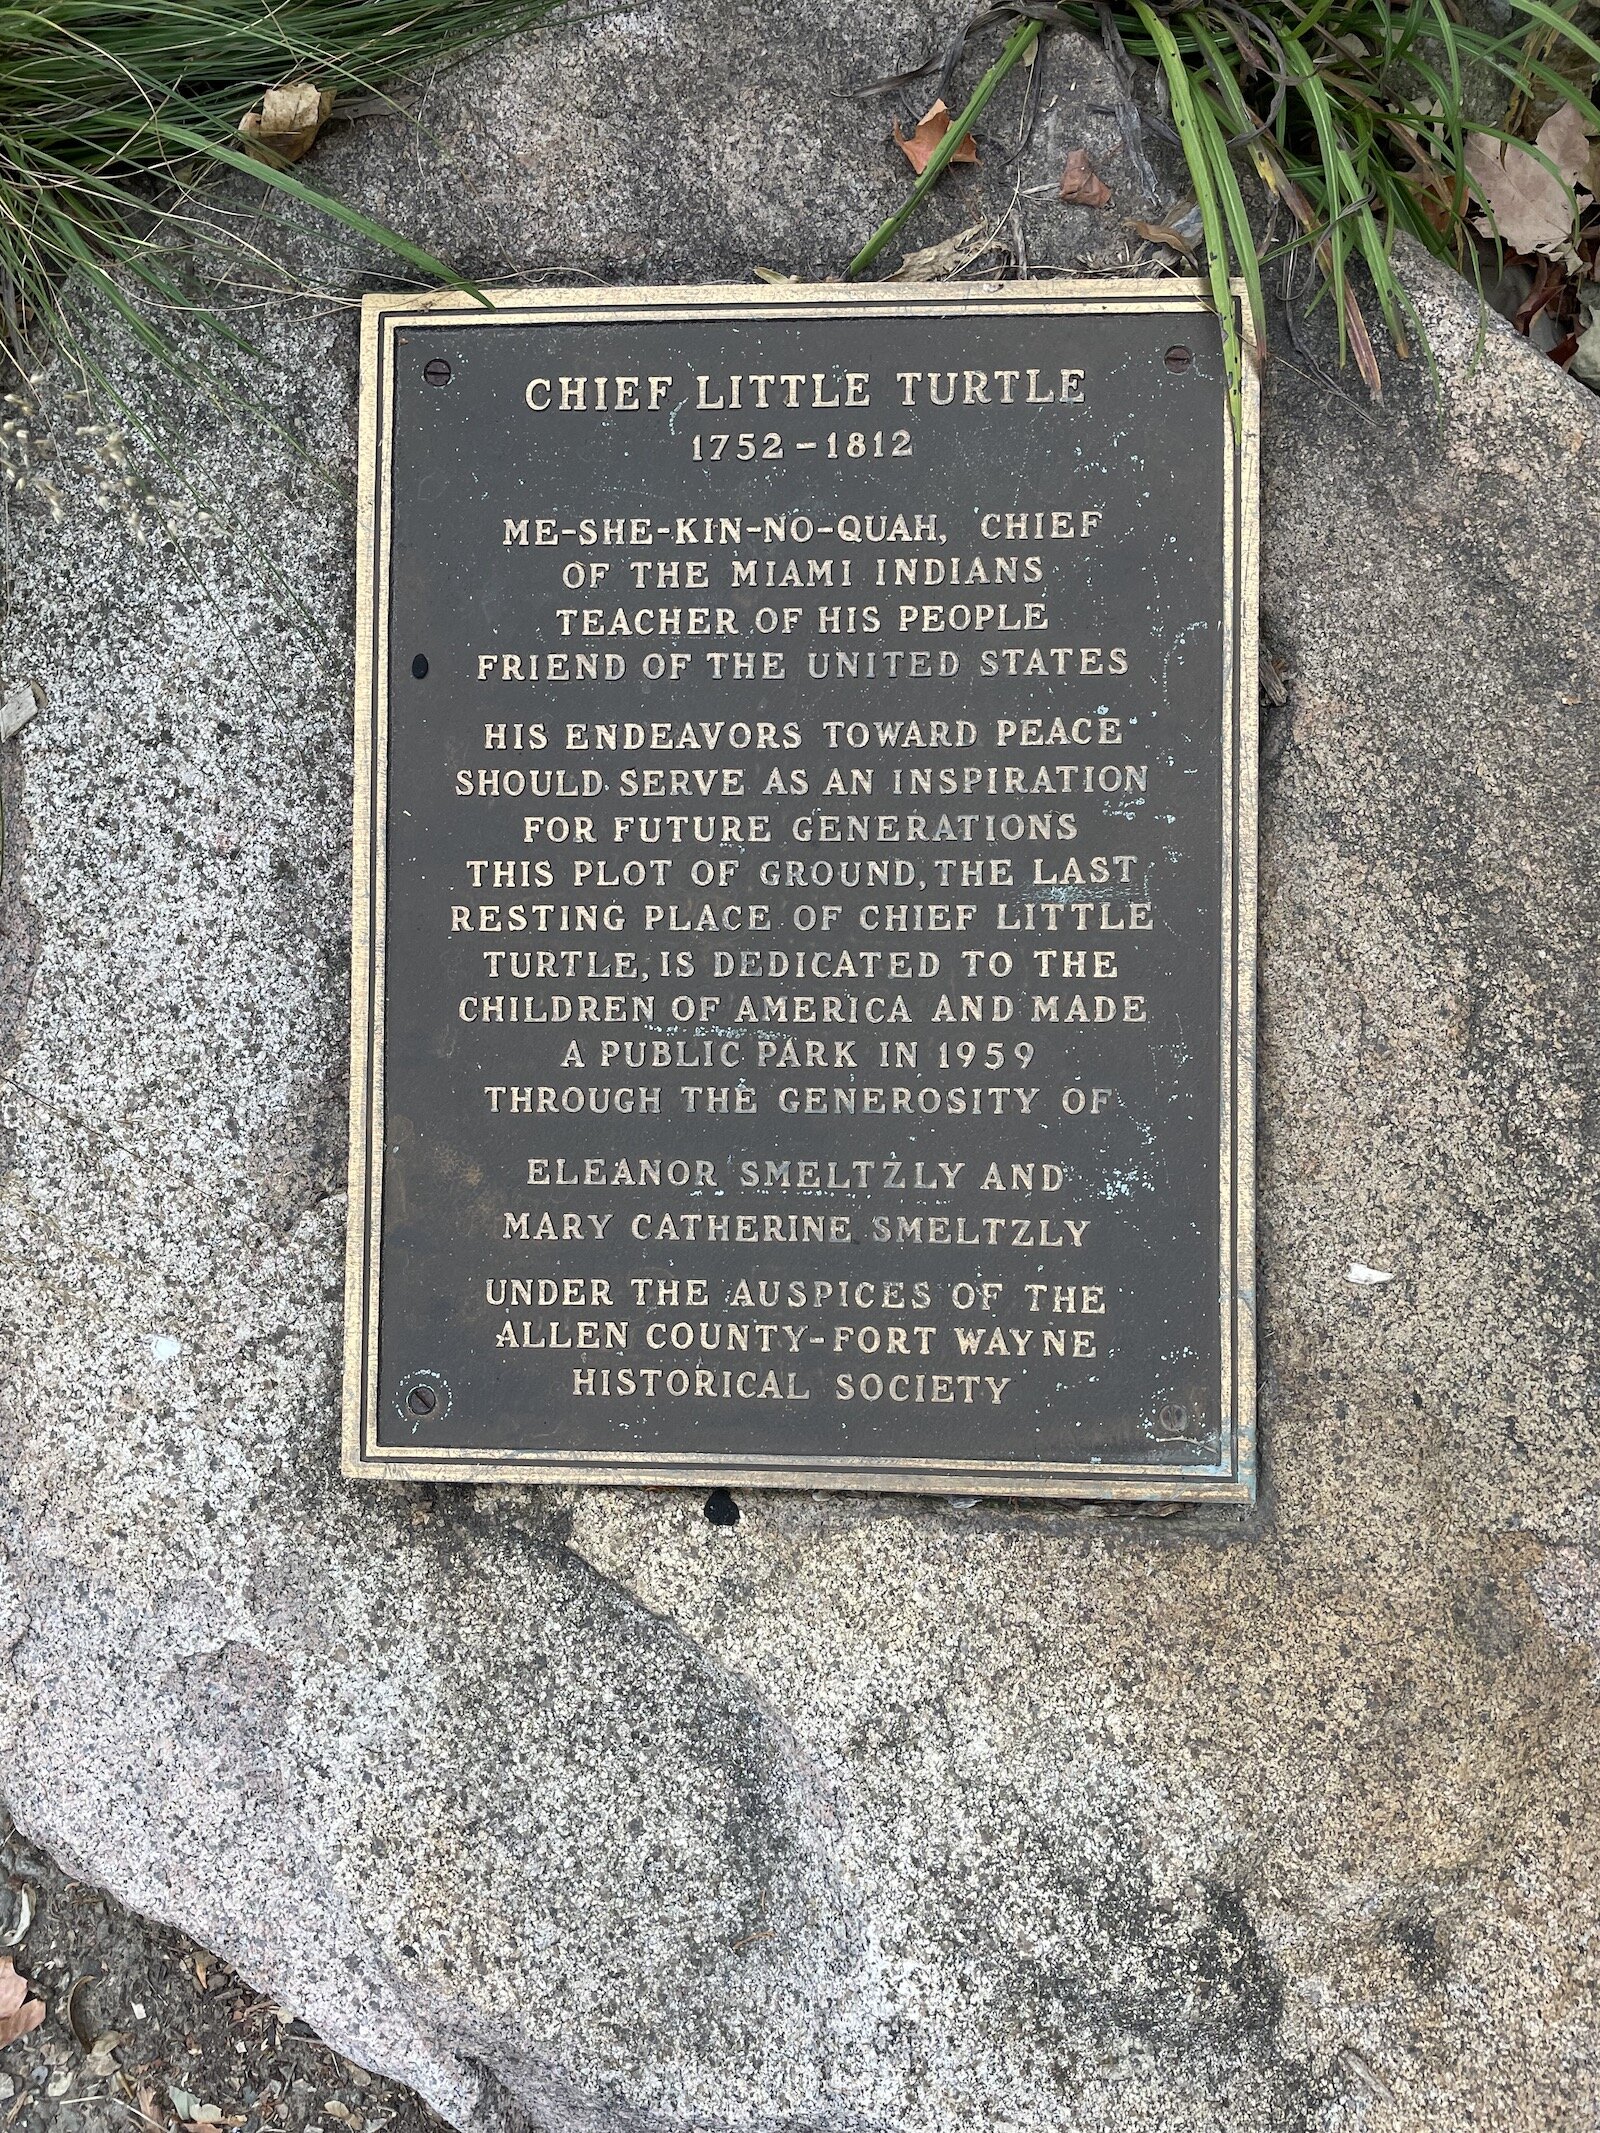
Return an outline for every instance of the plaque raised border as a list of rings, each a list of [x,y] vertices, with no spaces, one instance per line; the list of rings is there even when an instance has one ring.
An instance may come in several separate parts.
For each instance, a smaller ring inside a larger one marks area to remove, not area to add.
[[[385,1447],[378,1442],[378,1354],[385,1028],[390,466],[394,337],[409,325],[462,329],[512,319],[578,324],[637,319],[873,317],[911,322],[959,314],[1204,316],[1211,307],[1183,281],[1172,279],[860,286],[787,284],[495,290],[481,304],[456,292],[370,294],[363,300],[355,628],[350,1128],[342,1418],[343,1473],[357,1479],[803,1488],[1049,1498],[1253,1503],[1256,1479],[1254,1214],[1259,392],[1255,360],[1244,363],[1242,418],[1236,430],[1219,387],[1216,418],[1223,432],[1225,575],[1221,704],[1222,802],[1221,1082],[1217,1286],[1222,1358],[1220,1460],[1214,1468],[995,1460],[751,1457]],[[1233,290],[1241,333],[1253,359],[1255,330],[1241,286]]]

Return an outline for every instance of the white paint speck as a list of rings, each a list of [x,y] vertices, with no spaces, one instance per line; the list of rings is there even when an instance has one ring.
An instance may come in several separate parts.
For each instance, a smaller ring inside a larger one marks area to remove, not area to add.
[[[157,1335],[151,1337],[149,1345],[152,1358],[156,1363],[166,1363],[176,1360],[181,1352],[181,1342],[171,1335]]]
[[[1345,1278],[1350,1283],[1358,1286],[1369,1287],[1387,1284],[1395,1278],[1391,1272],[1373,1268],[1357,1262],[1351,1262],[1347,1269]]]

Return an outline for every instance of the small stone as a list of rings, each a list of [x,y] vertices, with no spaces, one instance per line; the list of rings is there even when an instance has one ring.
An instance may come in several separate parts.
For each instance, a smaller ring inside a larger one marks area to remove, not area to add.
[[[10,740],[35,717],[40,707],[41,694],[32,682],[22,681],[13,685],[0,700],[0,743]]]

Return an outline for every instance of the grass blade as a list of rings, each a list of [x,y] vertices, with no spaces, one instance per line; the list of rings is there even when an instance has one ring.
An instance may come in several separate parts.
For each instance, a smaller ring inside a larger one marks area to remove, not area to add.
[[[1198,119],[1188,74],[1170,28],[1144,0],[1129,0],[1135,14],[1150,40],[1167,79],[1174,122],[1189,165],[1206,246],[1206,265],[1213,303],[1220,321],[1229,408],[1236,428],[1242,423],[1242,349],[1234,309],[1224,228],[1226,218],[1204,133]],[[1226,165],[1228,178],[1237,191],[1231,167]]]
[[[411,264],[428,276],[459,287],[486,306],[487,298],[443,261],[358,210],[303,183],[291,173],[252,158],[226,144],[210,140],[189,127],[157,118],[154,128],[161,138],[250,176],[314,208]]]
[[[881,224],[847,266],[846,277],[853,280],[870,266],[908,221],[936,183],[1005,77],[1039,38],[1043,24],[1032,19],[1013,32],[995,63],[987,70],[965,107],[952,123],[916,181],[903,206]]]

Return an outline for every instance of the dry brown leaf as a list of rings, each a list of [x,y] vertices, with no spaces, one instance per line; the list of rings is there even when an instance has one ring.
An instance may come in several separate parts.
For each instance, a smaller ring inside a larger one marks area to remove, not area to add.
[[[38,2000],[26,2000],[20,2007],[0,2018],[0,2048],[31,2032],[43,2022],[46,2012],[45,2002]]]
[[[1195,247],[1182,232],[1172,227],[1132,218],[1126,225],[1145,241],[1157,244],[1190,257],[1196,256]]]
[[[67,2023],[81,2049],[87,2052],[93,2047],[93,2032],[86,2019],[86,2012],[83,2002],[87,1988],[95,1981],[87,1975],[82,1975],[71,1982],[66,1995],[64,2009]]]
[[[1582,179],[1589,167],[1590,142],[1581,116],[1571,104],[1564,104],[1541,126],[1535,142],[1561,175],[1555,177],[1521,142],[1502,143],[1485,134],[1469,134],[1465,154],[1466,169],[1486,215],[1476,218],[1478,227],[1517,252],[1562,256],[1571,246],[1574,207],[1567,188]]]
[[[1099,209],[1108,205],[1112,196],[1110,188],[1094,169],[1085,148],[1077,147],[1069,151],[1060,183],[1059,198],[1064,203]]]
[[[1589,165],[1591,146],[1589,126],[1575,106],[1567,103],[1558,107],[1541,128],[1536,138],[1538,146],[1548,155],[1569,183],[1581,182]]]
[[[943,279],[962,270],[990,247],[985,225],[976,223],[933,245],[907,254],[888,279],[897,281],[926,282]]]
[[[1351,293],[1347,298],[1347,325],[1352,353],[1360,375],[1374,401],[1381,403],[1383,399],[1382,374],[1360,304]],[[1406,352],[1402,347],[1399,351],[1403,358]]]
[[[893,140],[903,151],[915,172],[920,175],[950,128],[951,116],[943,99],[936,101],[909,136],[902,133],[898,121],[894,123]],[[977,163],[976,145],[969,133],[949,159],[955,163]]]
[[[239,124],[246,152],[258,160],[278,165],[294,164],[308,152],[333,108],[336,93],[302,81],[266,91],[259,108],[249,111]]]
[[[28,1989],[27,1981],[16,1972],[13,1958],[6,1956],[0,1958],[0,2017],[10,2015],[24,2003]]]

